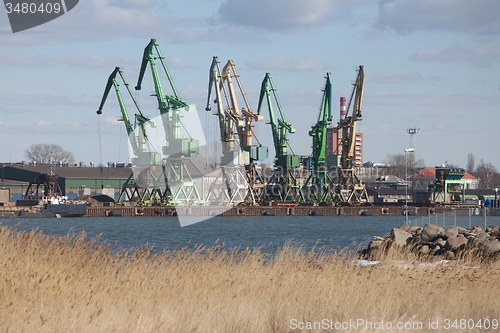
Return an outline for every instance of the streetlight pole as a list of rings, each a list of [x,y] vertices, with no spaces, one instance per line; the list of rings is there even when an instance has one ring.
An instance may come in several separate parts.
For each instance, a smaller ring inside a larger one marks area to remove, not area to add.
[[[405,154],[405,225],[408,225],[408,181],[407,168],[408,170],[407,161],[407,153],[410,152],[414,152],[414,148],[409,148],[404,150]]]

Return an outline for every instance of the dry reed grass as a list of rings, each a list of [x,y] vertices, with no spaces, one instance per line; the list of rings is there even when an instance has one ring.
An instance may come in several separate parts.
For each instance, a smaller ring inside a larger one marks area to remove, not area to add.
[[[316,322],[325,319],[337,322],[362,319],[374,322],[405,322],[411,320],[424,323],[419,332],[428,332],[428,320],[441,320],[440,328],[445,318],[500,319],[498,280],[500,276],[500,265],[493,261],[475,263],[473,258],[468,258],[468,264],[429,265],[419,264],[419,259],[403,253],[389,253],[388,259],[376,267],[363,267],[346,254],[330,254],[319,250],[305,252],[290,242],[271,257],[257,249],[226,249],[220,246],[155,253],[147,246],[126,252],[117,252],[82,233],[66,237],[44,235],[40,231],[22,232],[2,226],[0,230],[0,331],[5,332],[286,332],[320,332],[332,330],[298,329],[299,322]],[[364,326],[342,331],[368,332],[377,331]]]

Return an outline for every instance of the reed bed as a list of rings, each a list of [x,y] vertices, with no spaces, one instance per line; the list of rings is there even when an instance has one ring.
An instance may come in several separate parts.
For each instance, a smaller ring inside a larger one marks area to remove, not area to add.
[[[323,332],[330,331],[357,332],[395,331],[398,323],[423,323],[400,331],[436,332],[428,326],[437,321],[441,332],[446,319],[498,320],[500,316],[498,283],[500,275],[500,265],[495,261],[470,258],[463,262],[431,263],[409,253],[393,252],[376,266],[363,266],[347,252],[332,253],[321,249],[305,251],[290,241],[272,255],[257,249],[226,249],[221,245],[157,252],[148,246],[120,252],[96,239],[89,239],[82,233],[62,237],[43,234],[40,230],[21,232],[9,227],[0,226],[0,332],[305,332]],[[367,324],[360,327],[361,319]],[[387,330],[389,322],[393,329]]]

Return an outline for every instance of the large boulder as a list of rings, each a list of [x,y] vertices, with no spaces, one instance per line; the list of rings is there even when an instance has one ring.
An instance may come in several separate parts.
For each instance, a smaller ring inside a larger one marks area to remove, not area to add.
[[[449,226],[444,229],[444,235],[446,239],[458,236],[460,234],[465,234],[467,231],[467,229],[457,226]]]
[[[445,247],[448,250],[454,250],[466,245],[468,242],[467,238],[465,238],[461,233],[460,235],[456,235],[458,236],[448,238],[446,242]]]
[[[498,226],[490,226],[488,231],[492,237],[494,237],[498,238],[500,235],[500,230]]]
[[[428,245],[422,245],[419,250],[419,253],[422,255],[426,255],[430,253],[430,249]]]
[[[490,234],[484,231],[480,231],[482,232],[477,233],[475,237],[472,239],[472,243],[475,244],[480,244],[484,243],[490,238]]]
[[[408,243],[412,238],[412,234],[399,228],[393,228],[391,236],[391,240],[392,239],[394,244],[401,246],[406,246]]]
[[[469,231],[472,233],[478,233],[484,230],[480,227],[481,226],[476,225]]]
[[[441,248],[445,247],[446,243],[446,240],[443,240],[443,239],[439,237],[440,238],[438,238],[432,242],[433,246],[440,246]]]
[[[485,241],[484,246],[484,252],[490,254],[494,254],[500,251],[500,241],[497,239],[493,239],[495,240],[489,240]]]
[[[407,231],[415,235],[416,234],[420,234],[422,229],[421,227],[415,226],[411,226]]]
[[[444,228],[433,224],[426,224],[422,230],[421,237],[422,241],[425,242],[431,242],[437,239],[440,235],[444,234]]]
[[[367,250],[368,250],[368,254],[372,253],[375,250],[379,249],[383,242],[382,240],[374,239],[369,242]]]

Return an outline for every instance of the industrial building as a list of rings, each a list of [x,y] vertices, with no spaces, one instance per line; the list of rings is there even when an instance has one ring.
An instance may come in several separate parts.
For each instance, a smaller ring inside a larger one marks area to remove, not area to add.
[[[11,202],[20,199],[27,189],[30,182],[36,182],[42,174],[51,174],[58,175],[58,183],[63,193],[71,199],[73,199],[80,195],[86,194],[90,195],[103,193],[115,197],[132,174],[132,168],[125,166],[118,167],[112,164],[108,167],[95,167],[71,165],[45,165],[21,163],[7,164],[1,164],[2,170],[2,187],[10,189]]]
[[[340,166],[340,157],[342,153],[342,135],[340,130],[339,132],[339,127],[332,127],[327,129],[327,135],[326,142],[327,140],[326,153],[327,159],[329,167],[336,167]],[[363,133],[356,131],[355,133],[355,137],[353,157],[353,167],[361,167],[363,164]],[[345,120],[347,114],[346,97],[340,97],[340,114],[339,123]]]
[[[340,152],[340,141],[339,132],[334,128],[329,128],[327,131],[327,156],[338,156]],[[357,132],[355,138],[354,166],[359,167],[363,166],[363,133]],[[331,159],[327,157],[329,161]]]

